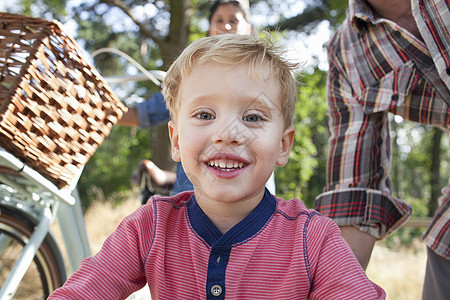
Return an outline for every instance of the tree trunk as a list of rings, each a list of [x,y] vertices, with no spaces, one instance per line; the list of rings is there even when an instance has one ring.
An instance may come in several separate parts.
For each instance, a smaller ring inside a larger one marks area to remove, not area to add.
[[[400,157],[399,152],[400,154],[399,146],[397,142],[398,132],[398,125],[395,121],[391,121],[392,129],[395,134],[394,138],[392,140],[392,159],[393,185],[394,193],[399,199],[404,199],[403,178],[403,166]]]
[[[169,31],[168,35],[165,40],[160,43],[161,50],[163,61],[163,69],[167,70],[170,65],[173,61],[187,45],[189,29],[189,25],[191,20],[191,0],[170,0],[170,9],[171,17]],[[171,154],[169,134],[167,124],[153,129],[152,146],[152,160],[161,168],[167,170],[175,170],[176,164],[172,161]]]
[[[441,158],[441,144],[442,130],[437,128],[433,128],[433,132],[431,150],[431,160],[432,158],[430,172],[431,197],[428,204],[428,216],[432,217],[436,210],[438,205],[437,200],[441,193],[441,188],[440,184],[441,180],[440,172]]]

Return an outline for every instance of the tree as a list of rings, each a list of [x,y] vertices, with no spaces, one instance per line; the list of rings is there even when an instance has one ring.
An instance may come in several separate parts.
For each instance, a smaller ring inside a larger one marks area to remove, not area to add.
[[[20,14],[24,14],[35,17],[39,17],[47,19],[56,19],[62,21],[67,17],[66,6],[68,1],[64,0],[12,0],[8,1],[4,1],[2,9],[7,12],[12,13]]]
[[[119,48],[143,63],[145,68],[155,68],[155,61],[162,59],[161,69],[165,71],[172,61],[187,44],[192,15],[194,10],[193,5],[197,3],[190,0],[148,1],[136,0],[100,0],[90,4],[83,4],[76,9],[80,26],[77,38],[86,40],[86,50],[92,51],[102,47],[108,47]],[[152,131],[156,137],[157,143],[152,143],[153,159],[161,168],[170,169],[174,167],[169,156],[169,143],[167,126],[159,126]],[[95,63],[104,74],[117,72],[121,65],[116,58],[109,55],[102,55],[95,58]],[[106,26],[105,18],[111,17],[111,13],[123,20],[128,20],[131,26],[120,30],[114,30],[114,24]],[[154,60],[142,59],[146,53],[142,49],[149,44],[159,52],[153,50],[150,54],[155,55]],[[139,13],[152,8],[159,12],[150,18],[144,17]],[[167,31],[162,25],[167,25]]]
[[[287,30],[294,30],[309,33],[321,22],[325,20],[329,22],[331,28],[334,29],[342,23],[345,17],[345,11],[349,0],[312,0],[310,1],[303,1],[306,3],[306,7],[302,12],[295,16],[288,18],[281,16],[279,22],[267,26],[266,29],[270,31],[274,30],[278,31]]]

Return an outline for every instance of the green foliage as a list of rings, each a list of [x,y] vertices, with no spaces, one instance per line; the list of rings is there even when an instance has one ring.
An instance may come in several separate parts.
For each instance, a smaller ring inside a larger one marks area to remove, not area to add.
[[[84,208],[88,207],[93,201],[102,200],[106,200],[114,196],[114,201],[121,201],[118,196],[126,191],[130,190],[130,178],[132,173],[137,167],[140,160],[151,157],[150,146],[149,130],[138,130],[116,125],[112,129],[110,134],[100,146],[85,166],[78,185],[81,200]]]
[[[321,192],[324,185],[325,173],[324,173],[326,158],[326,148],[328,135],[326,127],[327,120],[326,116],[325,85],[326,73],[316,68],[314,73],[300,78],[303,84],[299,87],[298,98],[298,102],[295,109],[294,122],[294,126],[296,130],[294,145],[288,163],[285,167],[276,169],[276,173],[277,195],[285,199],[297,198],[301,199],[306,203],[308,207],[312,207],[316,196]]]
[[[438,200],[431,198],[431,172],[440,172],[441,176],[441,181],[439,184],[439,189],[447,184],[447,181],[450,176],[450,171],[448,167],[448,157],[441,160],[440,170],[431,170],[431,159],[432,161],[431,148],[433,132],[432,127],[420,125],[416,123],[404,121],[391,121],[392,127],[391,134],[393,142],[392,163],[392,170],[391,174],[394,185],[394,196],[403,200],[413,206],[413,213],[412,217],[426,217],[434,214],[429,209],[429,202]],[[413,229],[415,228],[401,228],[386,240],[386,244],[391,247],[396,247],[400,245],[409,245],[415,238],[420,238],[426,228]],[[441,153],[446,153],[444,149],[444,143],[442,143]]]
[[[331,28],[332,29],[336,29],[342,22],[345,18],[345,12],[348,4],[348,0],[307,0],[304,1],[305,7],[301,13],[293,17],[285,18],[283,14],[281,14],[279,22],[275,24],[270,24],[265,28],[268,30],[295,30],[309,34],[313,32],[319,23],[326,20]],[[270,7],[276,7],[276,2],[266,1]],[[292,4],[292,1],[288,1],[289,4],[285,4],[284,1],[277,4],[282,6]]]
[[[78,30],[77,31],[77,40],[84,41],[84,46],[87,51],[92,53],[92,52],[101,48],[112,48],[120,50],[134,58],[136,60],[142,62],[139,56],[140,45],[138,42],[139,39],[137,34],[130,32],[126,34],[120,34],[113,30],[112,26],[105,23],[103,19],[105,13],[103,12],[97,14],[95,9],[90,15],[90,20],[81,19],[81,17],[77,17]],[[129,64],[121,57],[115,54],[109,53],[101,53],[94,58],[95,65],[101,72],[103,76],[118,75],[126,74],[125,70]]]
[[[421,239],[421,237],[425,231],[425,228],[419,228],[405,227],[405,226],[400,228],[391,235],[384,240],[385,245],[390,249],[398,249],[403,246],[413,246],[414,242]]]
[[[67,0],[20,0],[20,4],[22,13],[35,17],[42,17],[50,20],[55,19],[62,21],[63,17],[67,14],[66,10]]]
[[[430,155],[431,151],[432,128],[421,125],[411,122],[398,122],[392,121],[392,129],[393,149],[392,156],[392,170],[397,171],[391,173],[392,179],[394,183],[394,196],[408,200],[409,203],[416,203],[418,212],[424,209],[419,207],[419,202],[426,204],[430,201],[436,201],[436,199],[431,200],[430,172],[432,155]],[[443,179],[440,186],[444,187],[450,175],[445,159],[442,159],[441,169],[435,171],[441,173]]]
[[[328,17],[325,19],[330,20],[330,24],[333,28],[337,28],[340,24],[342,24],[345,18],[346,14],[346,9],[348,5],[348,0],[327,0],[323,2],[325,2],[327,6],[326,12]]]

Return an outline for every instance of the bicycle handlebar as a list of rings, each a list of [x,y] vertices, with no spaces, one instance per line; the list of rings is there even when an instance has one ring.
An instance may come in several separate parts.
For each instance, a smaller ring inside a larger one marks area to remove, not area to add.
[[[155,84],[159,86],[161,86],[161,82],[152,74],[152,71],[148,71],[141,65],[131,57],[125,53],[117,49],[113,48],[101,48],[91,53],[92,58],[101,53],[103,53],[108,52],[117,54],[125,58],[126,59],[137,68],[149,79]],[[165,77],[165,72],[161,71],[160,71],[159,75],[160,76],[163,72]],[[162,81],[161,76],[160,79]]]
[[[13,155],[8,152],[4,149],[0,147],[0,160],[1,164],[12,169],[17,172],[18,172],[31,182],[37,185],[42,187],[60,200],[66,203],[71,206],[75,205],[76,200],[71,194],[71,190],[67,188],[62,189],[58,189],[55,185],[45,178],[39,173],[29,167]]]

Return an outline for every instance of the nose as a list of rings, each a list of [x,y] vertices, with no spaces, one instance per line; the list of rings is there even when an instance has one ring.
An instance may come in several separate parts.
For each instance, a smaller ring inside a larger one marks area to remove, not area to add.
[[[217,130],[213,136],[213,143],[216,144],[221,144],[221,143],[229,145],[241,145],[246,144],[249,139],[249,129],[240,121],[236,119],[230,122],[222,122],[225,123],[221,126],[217,126]]]
[[[217,28],[221,34],[226,33],[230,33],[230,32],[232,29],[232,27],[230,23],[229,22],[225,22],[221,24],[222,25],[217,26]]]

